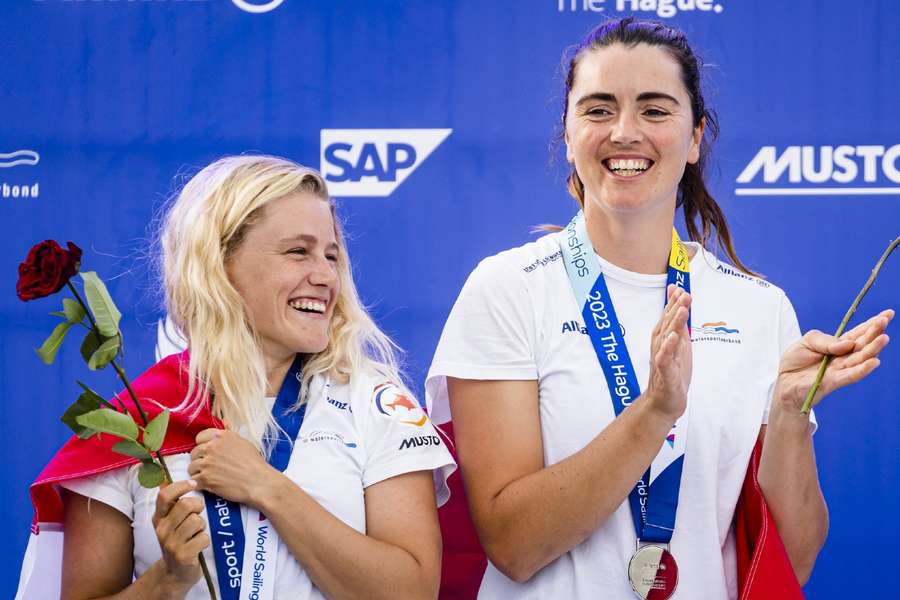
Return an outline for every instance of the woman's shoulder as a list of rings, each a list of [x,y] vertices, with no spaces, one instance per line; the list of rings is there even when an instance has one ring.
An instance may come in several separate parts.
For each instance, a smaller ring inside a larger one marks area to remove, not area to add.
[[[502,251],[482,259],[474,271],[479,272],[486,272],[491,274],[519,272],[525,274],[535,272],[561,261],[562,255],[555,233],[549,233],[533,240],[519,246]]]
[[[746,299],[780,302],[785,296],[785,292],[778,286],[762,277],[748,274],[714,255],[704,248],[700,248],[700,255],[692,259],[692,264],[702,261],[703,268],[709,271],[709,281],[719,289],[717,291],[722,292]]]

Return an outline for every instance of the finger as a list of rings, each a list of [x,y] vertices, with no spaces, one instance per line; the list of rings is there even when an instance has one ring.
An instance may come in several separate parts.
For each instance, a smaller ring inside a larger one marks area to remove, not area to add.
[[[827,394],[831,392],[857,382],[865,378],[881,364],[879,358],[871,358],[851,368],[844,369],[830,373],[826,370],[826,375],[823,382],[824,393],[820,393],[823,397]]]
[[[852,351],[856,343],[851,340],[845,340],[836,338],[817,330],[810,330],[802,337],[802,342],[805,347],[815,353],[822,355],[829,355],[840,356]]]
[[[184,545],[185,553],[190,553],[191,556],[196,556],[205,549],[211,545],[211,539],[208,533],[204,531],[196,535]]]
[[[162,486],[157,498],[154,519],[159,519],[165,517],[183,495],[197,488],[196,482],[191,480],[184,480]]]
[[[876,322],[882,322],[884,325],[883,330],[894,316],[894,310],[888,309],[876,315],[857,325],[849,331],[845,332],[841,337],[841,339],[857,339],[868,331],[871,325]]]
[[[191,450],[190,455],[192,460],[198,460],[204,457],[209,451],[209,447],[208,443],[203,443],[196,446]]]
[[[198,460],[193,460],[188,466],[187,470],[189,475],[196,480],[197,476],[202,470],[203,466],[202,462]]]
[[[221,436],[221,430],[213,428],[209,428],[202,431],[198,434],[195,439],[197,445],[203,444]]]
[[[181,543],[186,543],[192,538],[206,529],[206,522],[200,514],[190,513],[174,530],[174,539]]]
[[[833,365],[836,370],[850,368],[877,356],[884,349],[888,343],[890,338],[887,334],[882,334],[870,341],[863,347],[851,353],[838,358],[833,361]]]
[[[660,321],[660,329],[659,333],[664,336],[672,329],[671,323],[681,307],[689,306],[689,295],[685,293],[682,289],[677,287],[673,293],[671,302],[667,303],[662,317]]]

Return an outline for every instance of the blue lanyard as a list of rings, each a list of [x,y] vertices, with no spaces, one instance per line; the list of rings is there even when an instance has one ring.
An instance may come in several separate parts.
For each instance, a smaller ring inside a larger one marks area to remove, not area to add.
[[[615,414],[617,418],[641,393],[635,372],[600,264],[587,234],[583,213],[579,212],[564,230],[557,233],[567,273],[578,303],[583,305],[582,315],[591,342],[601,366],[610,394]],[[649,467],[629,494],[629,503],[638,539],[667,544],[673,535],[684,458],[682,454],[665,468],[651,483],[651,471]],[[686,249],[673,229],[672,245],[667,272],[667,284],[674,284],[690,292],[689,260]]]
[[[210,526],[213,550],[220,593],[222,600],[238,600],[240,595],[245,541],[245,534],[241,516],[240,504],[225,499],[205,490],[204,494],[207,513]],[[283,431],[279,436],[268,459],[269,464],[281,471],[285,470],[289,463],[293,443],[297,436],[305,416],[307,404],[303,404],[296,410],[290,411],[299,398],[301,373],[303,364],[302,356],[297,354],[283,382],[272,411],[276,421]]]

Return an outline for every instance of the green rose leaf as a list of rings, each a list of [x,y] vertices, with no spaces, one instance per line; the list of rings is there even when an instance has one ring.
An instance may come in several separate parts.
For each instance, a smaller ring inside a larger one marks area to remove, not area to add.
[[[82,356],[86,363],[90,361],[91,357],[101,345],[104,340],[101,337],[95,328],[91,328],[83,340],[80,350]]]
[[[36,351],[43,362],[48,365],[52,364],[64,338],[72,324],[68,322],[64,322],[57,325],[51,334]]]
[[[149,422],[145,428],[143,441],[147,448],[154,452],[159,450],[163,442],[169,421],[169,411],[165,410]]]
[[[81,384],[87,390],[80,395],[76,401],[69,407],[61,417],[61,421],[67,425],[80,439],[86,439],[97,433],[93,429],[80,425],[77,421],[77,417],[91,412],[100,408],[102,400],[98,395]]]
[[[162,484],[165,479],[164,472],[162,468],[157,462],[144,460],[141,465],[138,472],[139,483],[146,488],[155,488]]]
[[[112,448],[113,451],[124,455],[143,460],[152,459],[152,456],[146,448],[139,444],[131,440],[124,440],[115,444]]]
[[[86,312],[81,304],[69,298],[63,298],[64,315],[69,322],[73,324],[79,323],[84,319]]]
[[[105,285],[94,271],[80,273],[84,283],[84,288],[87,301],[96,321],[99,333],[106,337],[115,337],[119,332],[119,325],[121,314],[112,299]]]
[[[136,440],[138,433],[138,428],[131,415],[120,413],[114,410],[107,408],[101,408],[76,417],[76,420],[79,425],[90,428],[101,433],[107,433],[127,439]]]
[[[100,369],[108,365],[117,355],[119,348],[119,337],[113,337],[103,342],[91,356],[88,362],[88,368],[92,370]]]
[[[67,316],[65,312],[61,311],[55,311],[50,313],[48,313],[52,316],[54,316],[62,318],[67,319]]]

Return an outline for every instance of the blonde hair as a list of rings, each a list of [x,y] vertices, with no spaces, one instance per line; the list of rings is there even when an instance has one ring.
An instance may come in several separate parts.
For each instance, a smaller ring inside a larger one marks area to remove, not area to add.
[[[294,193],[311,194],[330,204],[339,251],[337,263],[340,291],[328,329],[329,343],[322,352],[308,356],[303,369],[301,397],[297,403],[304,403],[312,377],[321,373],[343,383],[358,369],[373,369],[402,386],[397,357],[399,347],[378,328],[361,303],[353,281],[346,246],[326,185],[319,173],[288,160],[270,156],[248,155],[221,158],[200,171],[185,185],[166,212],[161,229],[162,277],[167,311],[187,340],[190,351],[188,392],[180,408],[197,414],[209,397],[214,397],[210,410],[232,430],[245,427],[250,439],[266,454],[279,429],[264,400],[267,382],[264,357],[241,296],[226,275],[226,261],[243,241],[248,230],[261,220],[267,203]]]

